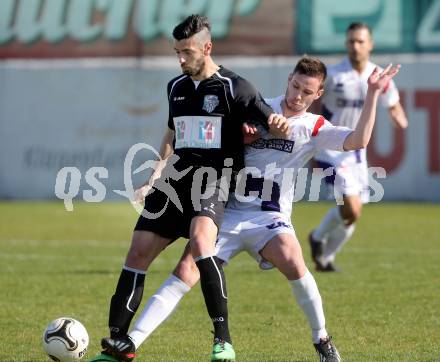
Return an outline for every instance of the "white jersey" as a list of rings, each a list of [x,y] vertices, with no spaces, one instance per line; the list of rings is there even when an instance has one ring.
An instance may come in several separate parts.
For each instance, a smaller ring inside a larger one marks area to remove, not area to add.
[[[368,78],[377,65],[369,61],[365,69],[361,74],[354,70],[348,58],[344,58],[342,62],[328,68],[328,77],[325,86],[325,90],[321,101],[322,107],[322,113],[334,126],[343,126],[354,129],[356,126],[362,110],[368,87]],[[353,151],[341,153],[333,151],[322,151],[317,154],[316,159],[330,164],[334,166],[346,166],[357,163],[366,163],[366,154],[365,149],[358,151]],[[384,107],[389,108],[399,102],[399,93],[393,80],[391,80],[388,86],[382,93],[379,98],[379,103]]]
[[[246,183],[248,191],[263,192],[260,198],[255,198],[252,202],[240,201],[242,192],[237,189],[236,198],[231,197],[227,208],[279,211],[290,218],[294,194],[294,182],[297,171],[304,166],[315,154],[320,149],[331,149],[342,151],[345,138],[353,131],[345,127],[335,127],[322,116],[309,113],[301,114],[303,115],[287,118],[292,130],[290,139],[286,140],[274,138],[267,130],[259,129],[261,137],[245,148],[245,164],[248,171],[254,169],[252,180]],[[281,103],[285,95],[272,99],[265,99],[276,113],[282,114]],[[262,180],[273,180],[272,189],[267,198],[264,194]]]

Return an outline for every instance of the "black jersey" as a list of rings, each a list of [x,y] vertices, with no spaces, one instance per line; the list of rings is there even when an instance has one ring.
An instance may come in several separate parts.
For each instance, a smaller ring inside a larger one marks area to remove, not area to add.
[[[175,131],[174,146],[174,153],[180,157],[180,164],[184,165],[209,166],[219,169],[224,167],[224,158],[233,158],[233,170],[239,170],[244,167],[244,149],[242,129],[243,122],[259,122],[267,127],[267,119],[273,111],[254,87],[247,81],[228,69],[220,67],[220,69],[210,77],[201,81],[197,87],[189,75],[181,75],[171,80],[168,85],[169,113],[168,127]]]

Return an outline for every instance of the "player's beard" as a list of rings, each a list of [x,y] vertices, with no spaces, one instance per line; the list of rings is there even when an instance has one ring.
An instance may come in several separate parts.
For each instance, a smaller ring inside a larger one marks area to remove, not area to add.
[[[369,56],[368,54],[364,54],[357,52],[353,52],[349,54],[349,58],[352,65],[356,68],[367,62],[369,58]]]
[[[205,60],[202,56],[202,58],[196,60],[194,66],[186,68],[187,69],[183,69],[182,68],[183,74],[193,77],[197,77],[202,72],[205,67]]]

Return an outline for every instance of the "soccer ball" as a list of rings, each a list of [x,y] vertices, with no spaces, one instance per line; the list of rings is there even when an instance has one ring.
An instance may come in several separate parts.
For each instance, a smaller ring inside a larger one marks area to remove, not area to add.
[[[78,321],[72,318],[63,317],[54,320],[48,325],[43,334],[43,348],[48,355],[53,361],[62,362],[75,362],[80,360],[86,353],[89,341],[89,336],[84,326]]]

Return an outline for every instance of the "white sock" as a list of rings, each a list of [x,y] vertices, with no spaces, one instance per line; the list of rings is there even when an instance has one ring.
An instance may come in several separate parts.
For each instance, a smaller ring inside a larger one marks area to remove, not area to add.
[[[327,213],[322,220],[320,224],[314,231],[312,236],[315,240],[320,241],[324,241],[330,232],[339,226],[344,225],[344,221],[342,218],[338,207],[333,207],[335,208],[330,209]]]
[[[355,223],[348,226],[342,225],[335,229],[328,235],[327,242],[324,248],[323,252],[322,261],[324,265],[334,261],[337,252],[339,252],[343,245],[350,239],[353,234],[355,230]]]
[[[293,293],[298,304],[302,309],[307,318],[312,331],[312,339],[313,343],[318,343],[321,338],[327,337],[327,332],[325,328],[325,318],[322,304],[322,300],[315,280],[311,273],[308,270],[303,277],[299,279],[289,281],[291,284]]]
[[[129,334],[135,345],[136,349],[140,346],[147,337],[162,323],[170,316],[181,299],[191,288],[181,280],[172,274],[171,274],[167,280],[162,284],[156,292],[147,302],[141,314],[137,320],[133,329]]]

